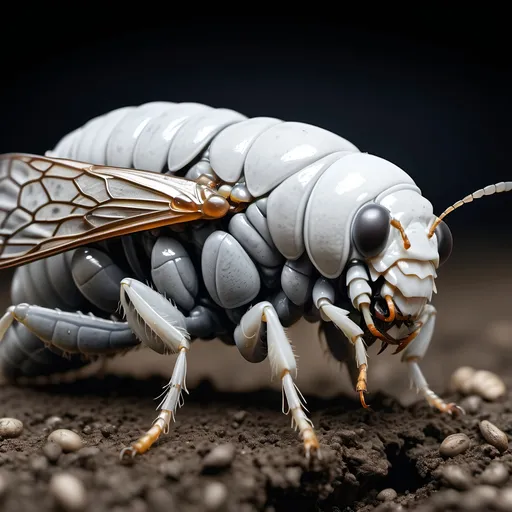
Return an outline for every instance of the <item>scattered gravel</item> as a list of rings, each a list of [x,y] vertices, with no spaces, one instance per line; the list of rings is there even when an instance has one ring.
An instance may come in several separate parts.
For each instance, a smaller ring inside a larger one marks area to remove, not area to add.
[[[148,399],[164,382],[158,378],[143,382],[111,377],[31,392],[26,388],[0,388],[0,402],[9,414],[27,422],[23,436],[0,441],[0,491],[3,485],[2,512],[56,512],[56,504],[62,512],[122,512],[280,512],[286,510],[325,512],[349,511],[368,512],[394,510],[428,512],[449,510],[470,512],[484,503],[483,509],[506,510],[512,500],[512,455],[506,449],[512,410],[512,402],[509,395],[501,403],[482,400],[476,413],[454,418],[440,414],[422,401],[406,409],[387,396],[375,393],[372,400],[373,411],[364,410],[356,399],[339,396],[329,400],[307,397],[322,449],[323,459],[306,461],[298,436],[281,413],[281,392],[218,394],[206,383],[196,387],[179,414],[168,435],[162,437],[149,452],[135,458],[130,466],[119,463],[120,450],[138,438],[154,419],[154,404]],[[48,432],[48,411],[63,420],[57,424],[67,426],[58,434]],[[64,474],[75,483],[65,486],[53,479]],[[71,452],[55,441],[73,440]],[[456,394],[442,398],[459,403],[463,396]],[[72,485],[79,489],[74,497],[66,495]],[[485,432],[495,433],[487,440],[479,429],[481,423]],[[490,428],[487,423],[502,426],[503,431]]]
[[[506,386],[504,382],[499,376],[492,372],[487,370],[477,370],[468,366],[461,366],[452,375],[450,383],[452,389],[466,395],[474,394],[479,396],[488,401],[495,401],[506,394]]]
[[[501,452],[505,452],[508,448],[509,443],[507,435],[494,424],[487,420],[482,420],[479,425],[480,431],[485,440],[490,444],[495,447]]]
[[[219,469],[223,469],[229,467],[232,463],[235,456],[236,451],[236,447],[231,444],[224,444],[214,448],[214,449],[207,454],[203,461],[203,468],[205,471]]]
[[[458,434],[453,434],[445,438],[441,444],[439,450],[441,455],[445,457],[453,457],[460,454],[465,452],[470,446],[470,438],[466,434],[462,433],[456,433]]]
[[[14,438],[18,437],[22,434],[24,426],[20,420],[13,418],[0,418],[0,437],[7,438]]]
[[[397,498],[397,493],[394,489],[390,488],[388,488],[379,492],[378,496],[377,494],[377,499],[381,501],[392,501]]]
[[[82,439],[79,435],[72,431],[67,429],[57,429],[51,433],[48,437],[48,442],[53,442],[59,445],[63,452],[73,452],[78,450],[84,446],[84,443]]]
[[[65,473],[61,473],[53,476],[50,481],[49,488],[55,499],[64,510],[71,512],[81,511],[84,510],[87,504],[87,495],[85,487],[79,479],[71,474]]]

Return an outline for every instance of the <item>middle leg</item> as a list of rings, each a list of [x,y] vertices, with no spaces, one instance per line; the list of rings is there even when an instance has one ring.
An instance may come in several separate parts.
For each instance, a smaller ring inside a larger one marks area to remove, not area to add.
[[[269,302],[264,301],[255,305],[245,313],[235,331],[234,335],[236,344],[243,356],[250,362],[260,362],[268,355],[273,375],[279,375],[282,381],[283,399],[283,414],[291,413],[292,419],[292,427],[298,428],[301,437],[302,437],[307,459],[313,453],[319,456],[319,443],[311,421],[305,413],[304,399],[293,380],[291,372],[297,372],[296,360],[290,343],[273,305]],[[264,323],[266,323],[267,339],[267,352],[265,348],[261,336]],[[288,405],[288,411],[285,410],[285,398]]]

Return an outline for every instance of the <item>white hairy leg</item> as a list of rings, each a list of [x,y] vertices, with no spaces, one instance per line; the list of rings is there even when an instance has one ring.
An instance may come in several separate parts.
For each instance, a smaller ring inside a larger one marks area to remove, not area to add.
[[[304,399],[293,380],[292,372],[297,373],[296,360],[290,343],[280,322],[276,311],[271,303],[265,301],[257,304],[248,311],[242,318],[235,332],[235,339],[242,353],[246,349],[257,345],[260,338],[260,333],[263,321],[267,325],[267,339],[268,355],[273,375],[279,375],[282,381],[283,397],[283,414],[291,413],[292,418],[291,423],[292,428],[298,429],[303,440],[307,459],[313,451],[319,456],[319,444],[311,421],[304,412]],[[288,404],[288,411],[285,410],[285,398]]]
[[[138,281],[133,279],[124,279],[121,283],[121,301],[128,323],[140,341],[160,353],[178,353],[171,379],[164,389],[165,396],[158,407],[160,411],[151,428],[131,446],[123,449],[121,453],[121,459],[128,458],[146,452],[159,438],[162,433],[168,433],[171,420],[175,421],[176,408],[183,405],[182,391],[188,392],[186,385],[186,375],[187,367],[186,354],[190,347],[190,338],[185,328],[185,319],[181,312],[159,293]]]
[[[424,356],[427,351],[432,339],[435,325],[436,311],[435,307],[429,304],[425,306],[424,310],[419,320],[422,324],[421,329],[416,337],[405,350],[401,360],[407,363],[411,382],[411,387],[415,387],[417,392],[421,392],[429,404],[442,412],[447,412],[451,414],[456,414],[465,412],[461,408],[454,403],[447,403],[434,392],[430,388],[422,372],[418,363]]]
[[[321,278],[316,283],[313,290],[313,300],[315,305],[319,310],[322,316],[325,321],[330,321],[340,329],[348,340],[354,345],[355,351],[356,365],[359,370],[359,374],[356,386],[356,390],[359,394],[361,403],[363,407],[368,408],[363,395],[367,392],[367,371],[368,365],[366,348],[362,338],[363,330],[353,321],[349,317],[349,311],[343,309],[333,305],[334,297],[335,294],[331,284]]]
[[[355,353],[356,363],[359,370],[359,374],[356,386],[356,390],[359,394],[361,403],[363,407],[368,408],[363,395],[367,392],[367,371],[368,365],[366,349],[362,337],[363,331],[359,326],[348,317],[349,312],[331,304],[325,297],[319,301],[318,306],[327,321],[332,321],[343,333],[346,337],[355,346]]]

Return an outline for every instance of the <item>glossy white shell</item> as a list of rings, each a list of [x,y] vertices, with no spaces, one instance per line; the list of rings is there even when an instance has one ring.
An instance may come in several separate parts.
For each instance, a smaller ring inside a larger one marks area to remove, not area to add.
[[[196,103],[180,103],[162,113],[158,116],[151,119],[141,133],[135,146],[134,161],[135,168],[145,170],[150,170],[156,172],[161,172],[166,169],[170,146],[180,127],[192,116],[212,110],[212,108],[208,106]]]
[[[298,122],[284,122],[271,127],[260,135],[251,146],[246,158],[244,172],[247,188],[253,197],[258,197],[264,195],[290,176],[327,155],[339,151],[359,151],[354,145],[345,139],[333,133],[318,127]]]
[[[170,171],[175,172],[191,162],[222,129],[232,124],[246,119],[246,117],[239,113],[229,109],[214,109],[194,115],[182,125],[173,139],[169,150],[168,165]]]
[[[264,117],[256,117],[227,127],[215,137],[210,147],[209,155],[211,167],[218,176],[227,183],[234,183],[238,181],[242,174],[246,157],[254,141],[266,130],[270,127],[282,122],[283,121],[274,118]]]
[[[374,199],[383,192],[395,186],[411,187],[415,185],[411,177],[397,166],[381,158],[364,153],[353,153],[334,162],[322,175],[313,189],[307,205],[304,226],[304,233],[306,249],[313,264],[325,277],[335,278],[340,275],[350,256],[352,244],[351,235],[351,226],[354,215],[363,204]]]
[[[126,114],[117,124],[113,130],[108,140],[106,155],[106,164],[118,167],[133,167],[133,156],[135,145],[140,134],[151,119],[161,114],[164,109],[171,108],[174,104],[166,102],[151,102],[140,106]]]
[[[324,171],[335,161],[350,153],[346,152],[339,152],[328,155],[287,178],[270,193],[267,205],[267,221],[272,238],[277,248],[287,259],[294,260],[300,257],[305,250],[304,237],[304,219],[308,200],[312,189]]]

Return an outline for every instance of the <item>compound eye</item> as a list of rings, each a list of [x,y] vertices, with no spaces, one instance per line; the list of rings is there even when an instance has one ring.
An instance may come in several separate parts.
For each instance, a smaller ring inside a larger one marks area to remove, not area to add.
[[[439,263],[440,267],[450,257],[453,247],[453,239],[451,231],[448,226],[444,221],[441,221],[439,225],[436,227],[435,232],[437,239],[438,243]]]
[[[355,246],[362,255],[367,258],[375,256],[383,250],[389,237],[391,217],[389,211],[383,206],[376,204],[369,204],[362,207],[356,215],[352,225],[352,236]]]

